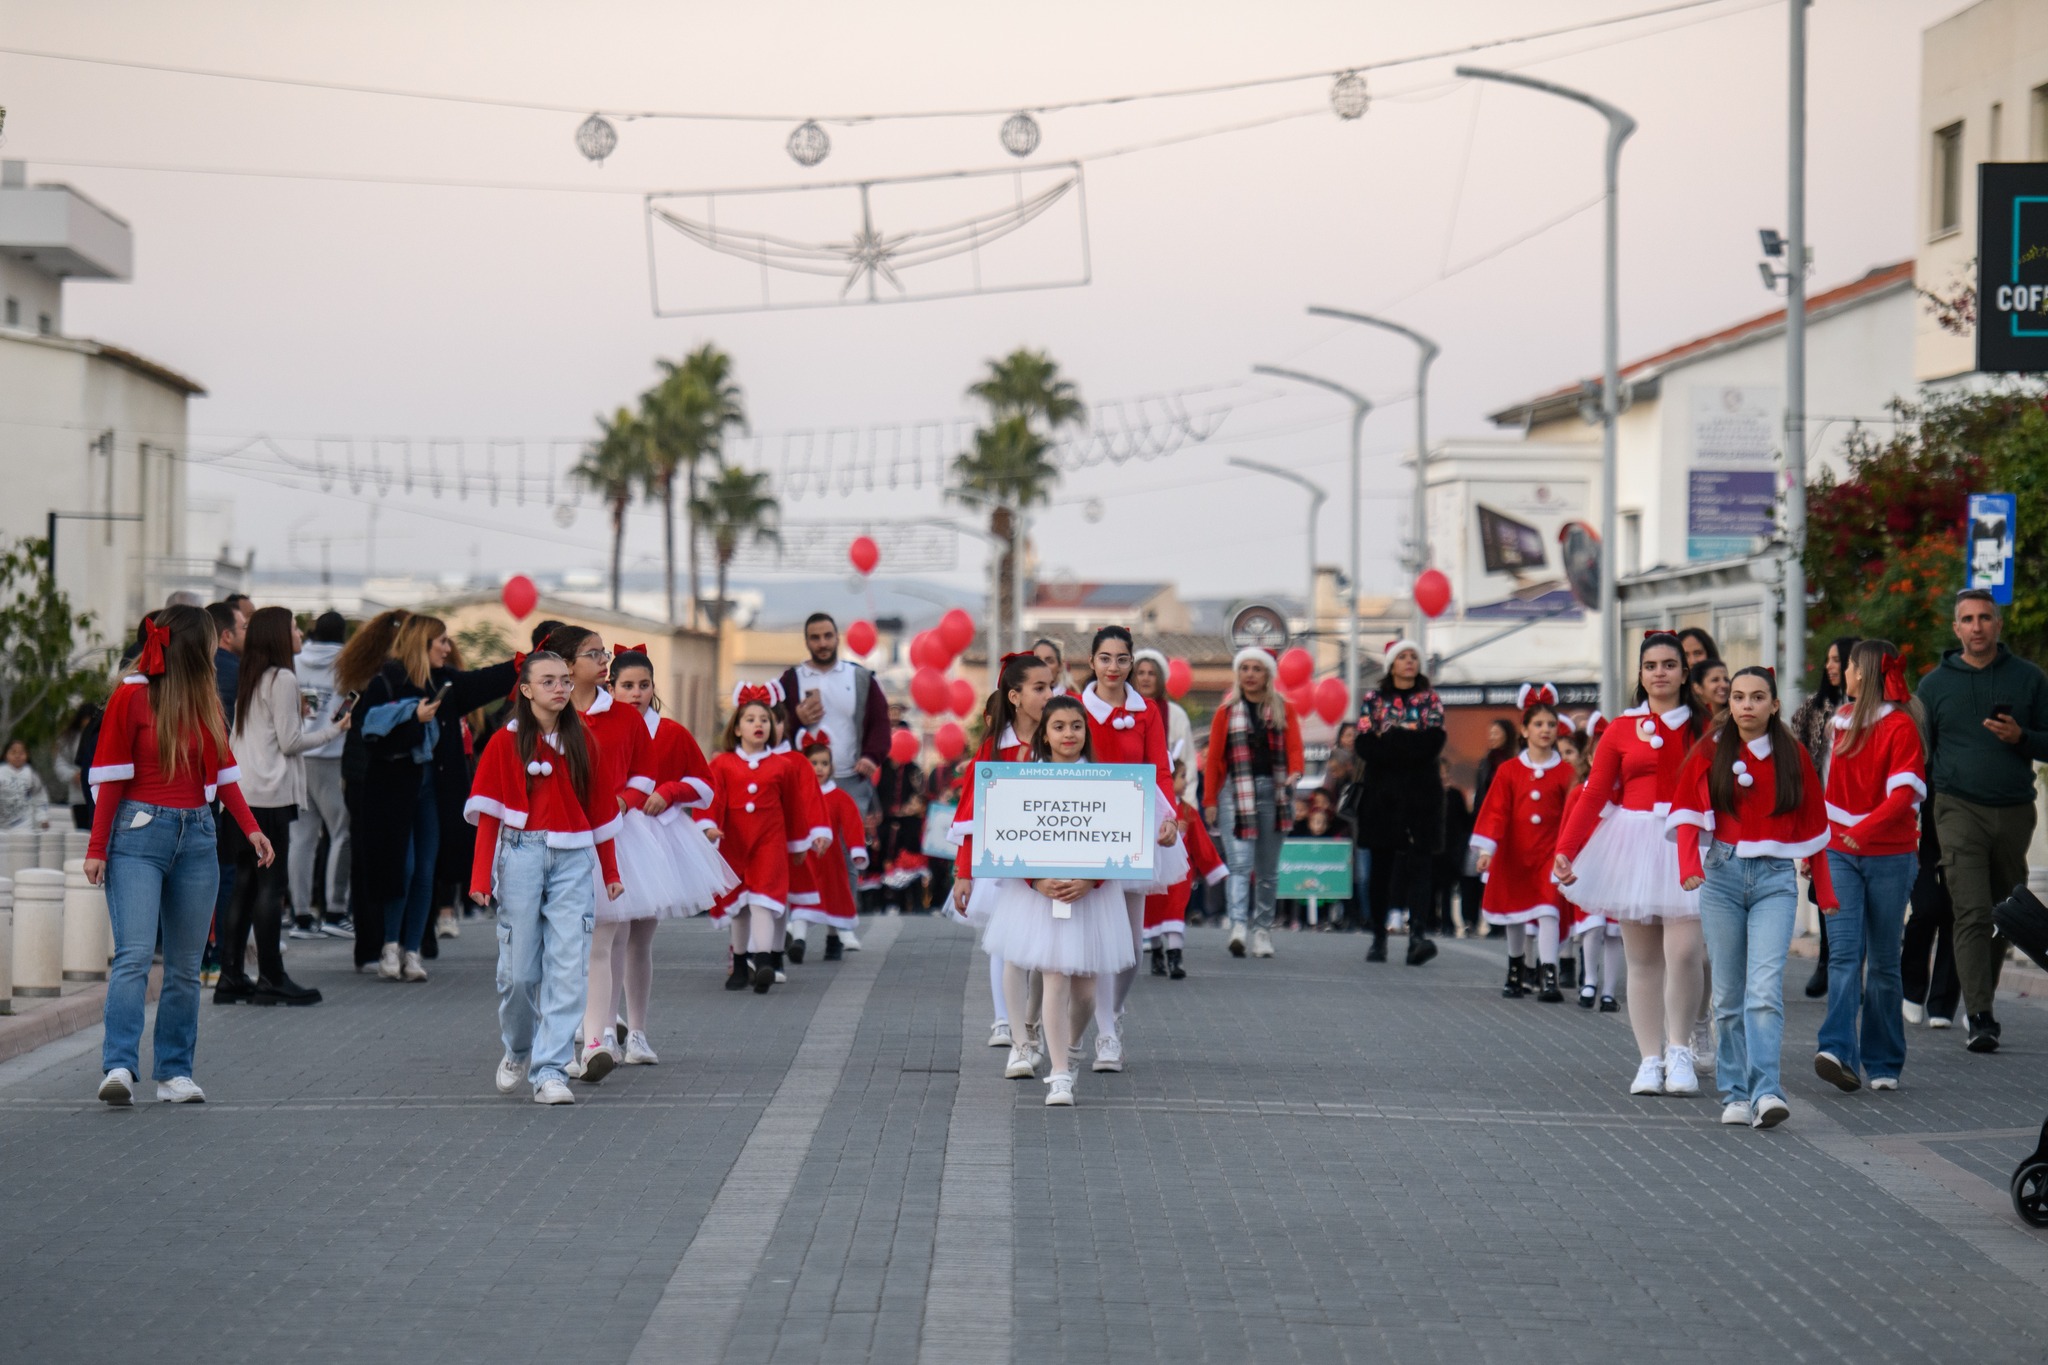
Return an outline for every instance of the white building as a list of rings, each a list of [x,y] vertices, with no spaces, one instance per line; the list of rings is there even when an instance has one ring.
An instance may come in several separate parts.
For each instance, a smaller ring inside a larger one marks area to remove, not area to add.
[[[127,280],[132,272],[132,237],[127,224],[66,185],[28,183],[22,162],[0,163],[0,361],[0,459],[7,495],[0,503],[0,537],[44,537],[56,514],[57,580],[76,608],[92,612],[104,640],[132,636],[136,619],[176,587],[210,593],[215,575],[210,555],[197,563],[188,557],[185,525],[187,401],[205,389],[167,367],[112,344],[65,335],[62,297],[70,280]]]

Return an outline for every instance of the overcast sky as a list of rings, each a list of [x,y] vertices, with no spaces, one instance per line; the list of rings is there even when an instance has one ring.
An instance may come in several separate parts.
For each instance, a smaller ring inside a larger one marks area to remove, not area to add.
[[[1328,81],[1046,115],[1035,163],[1086,160],[1089,286],[896,306],[680,319],[652,317],[643,190],[810,183],[1006,166],[994,117],[836,126],[831,156],[807,171],[782,150],[790,123],[627,122],[602,169],[575,152],[576,115],[343,93],[0,55],[7,156],[77,186],[134,225],[136,279],[68,288],[66,329],[127,346],[199,379],[211,394],[191,407],[192,449],[204,461],[267,432],[287,458],[305,459],[313,437],[509,439],[575,437],[654,378],[654,362],[711,339],[732,353],[755,431],[769,433],[954,419],[983,360],[1024,344],[1049,350],[1092,401],[1200,389],[1194,406],[1230,409],[1212,438],[1155,461],[1073,472],[1037,526],[1046,571],[1084,579],[1175,578],[1190,595],[1295,586],[1305,495],[1224,463],[1233,454],[1287,465],[1329,484],[1322,554],[1343,557],[1344,415],[1332,399],[1247,380],[1259,361],[1314,369],[1381,401],[1366,430],[1366,587],[1396,592],[1413,362],[1403,343],[1306,317],[1308,303],[1385,311],[1442,342],[1429,400],[1433,435],[1486,434],[1484,412],[1598,369],[1600,214],[1592,209],[1476,265],[1469,264],[1598,193],[1602,124],[1589,111],[1532,93],[1452,81],[1449,59],[1367,73],[1374,104],[1354,123],[1328,113]],[[54,5],[4,0],[0,44],[53,52],[594,108],[827,114],[1031,105],[1369,63],[1655,7],[1657,0],[1293,0],[1260,6],[1176,0],[1050,0],[1028,7],[948,3],[535,4],[520,0]],[[1688,12],[1473,56],[1600,93],[1640,120],[1623,165],[1622,351],[1639,355],[1766,308],[1754,229],[1784,219],[1785,4],[1725,0]],[[1960,0],[1820,0],[1811,11],[1810,227],[1820,288],[1912,255],[1919,34]],[[326,534],[337,566],[360,564],[368,503],[379,501],[377,567],[429,571],[600,567],[608,545],[603,517],[456,495],[318,486],[259,445],[195,471],[194,496],[233,499],[236,536],[267,564],[314,563],[305,546]],[[931,490],[791,501],[790,518],[919,518],[947,514]],[[493,189],[117,169],[67,161],[561,187]],[[1315,115],[1104,160],[1099,152],[1299,110]],[[1074,230],[1051,215],[1017,240],[1053,269]],[[628,562],[654,563],[659,519],[644,513],[629,528]],[[968,541],[956,577],[976,582],[981,550]],[[960,205],[936,198],[922,224],[941,225]]]

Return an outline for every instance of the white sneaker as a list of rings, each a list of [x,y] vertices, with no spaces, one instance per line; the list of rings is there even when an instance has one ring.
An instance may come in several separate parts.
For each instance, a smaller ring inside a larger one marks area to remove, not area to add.
[[[1260,929],[1253,932],[1251,954],[1254,958],[1271,958],[1276,954],[1272,944],[1270,932],[1264,929]]]
[[[383,947],[377,971],[379,978],[386,980],[399,980],[401,976],[401,956],[398,944],[394,942],[388,942]]]
[[[546,1105],[573,1105],[576,1101],[573,1093],[565,1082],[559,1079],[550,1077],[534,1088],[533,1095],[534,1102]]]
[[[424,982],[428,980],[428,974],[424,968],[421,955],[417,952],[406,952],[403,956],[401,972],[402,979],[407,982]]]
[[[1664,1093],[1668,1095],[1687,1097],[1697,1096],[1700,1092],[1692,1050],[1687,1047],[1670,1047],[1667,1051],[1664,1063]]]
[[[1761,1129],[1771,1128],[1782,1122],[1790,1116],[1789,1106],[1781,1097],[1766,1094],[1755,1101],[1755,1115],[1752,1121],[1754,1127]]]
[[[1929,1015],[1926,1020],[1927,1027],[1931,1029],[1948,1029],[1953,1027],[1953,1021],[1951,1017],[1933,1015]]]
[[[1873,1091],[1897,1091],[1899,1087],[1899,1078],[1890,1076],[1871,1077],[1867,1087]]]
[[[97,1098],[110,1106],[125,1107],[132,1104],[135,1078],[127,1068],[115,1068],[107,1072],[97,1093]]]
[[[497,1066],[494,1077],[495,1087],[500,1094],[511,1094],[526,1077],[527,1067],[525,1062],[507,1053]]]
[[[1246,934],[1246,926],[1241,922],[1233,922],[1230,928],[1228,942],[1228,949],[1232,956],[1241,957],[1245,956]]]
[[[157,1082],[156,1097],[160,1103],[204,1103],[206,1098],[203,1091],[190,1076],[180,1076]]]
[[[787,984],[788,978],[785,971],[778,969],[773,972],[773,982],[778,985]]]
[[[1073,1107],[1075,1103],[1074,1092],[1074,1079],[1071,1074],[1064,1072],[1056,1072],[1047,1078],[1046,1083],[1049,1089],[1045,1102],[1046,1107]]]
[[[1123,1053],[1120,1037],[1113,1035],[1098,1036],[1092,1070],[1096,1072],[1120,1072],[1123,1068]]]
[[[637,1030],[629,1030],[626,1036],[623,1065],[658,1065],[659,1058],[652,1048],[644,1032]]]
[[[998,1021],[992,1027],[987,1045],[992,1048],[1007,1048],[1014,1045],[1014,1039],[1010,1026],[1007,1021]]]
[[[1909,1024],[1920,1024],[1926,1020],[1927,1014],[1924,1004],[1917,1003],[1910,1001],[1902,1001],[1902,1008],[1903,1021]]]
[[[1643,1058],[1630,1088],[1631,1095],[1654,1095],[1664,1093],[1663,1059],[1656,1057]]]
[[[1694,1024],[1689,1037],[1689,1045],[1695,1069],[1710,1069],[1714,1067],[1717,1053],[1716,1032],[1711,1021],[1699,1021]]]
[[[1815,1053],[1814,1068],[1818,1077],[1845,1092],[1854,1092],[1861,1087],[1861,1080],[1857,1073],[1833,1053],[1823,1050]]]
[[[435,931],[437,938],[454,938],[459,936],[460,931],[458,922],[453,915],[445,915],[438,918],[436,924]]]
[[[610,1049],[608,1037],[601,1037],[585,1043],[568,1069],[569,1076],[589,1084],[598,1084],[613,1070],[617,1063]]]
[[[1752,1119],[1751,1107],[1747,1102],[1728,1102],[1721,1111],[1720,1124],[1730,1126],[1749,1126]]]
[[[856,933],[850,929],[840,929],[838,933],[843,951],[859,951],[861,946]]]
[[[1004,1079],[1028,1079],[1035,1075],[1035,1054],[1027,1049],[1012,1046],[1008,1054],[1004,1074]]]

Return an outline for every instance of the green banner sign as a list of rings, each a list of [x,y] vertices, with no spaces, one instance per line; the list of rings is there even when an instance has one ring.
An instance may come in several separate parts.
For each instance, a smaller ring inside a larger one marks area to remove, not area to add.
[[[1282,842],[1276,884],[1277,896],[1288,899],[1345,900],[1353,894],[1353,845],[1349,840],[1291,838]]]

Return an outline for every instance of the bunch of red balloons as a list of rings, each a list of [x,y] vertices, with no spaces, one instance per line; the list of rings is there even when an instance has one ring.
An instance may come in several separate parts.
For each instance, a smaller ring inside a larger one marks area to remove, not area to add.
[[[920,710],[935,716],[949,713],[962,719],[972,716],[979,699],[973,684],[964,678],[948,679],[947,672],[962,652],[973,642],[977,630],[970,614],[957,608],[948,611],[934,628],[913,636],[908,656],[915,669],[910,686],[912,700]],[[949,722],[934,736],[934,742],[948,760],[958,753],[947,753],[950,729],[964,750],[965,736],[958,726]]]

